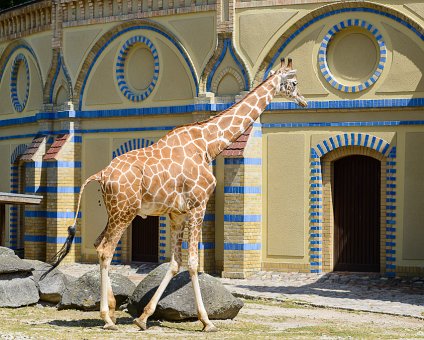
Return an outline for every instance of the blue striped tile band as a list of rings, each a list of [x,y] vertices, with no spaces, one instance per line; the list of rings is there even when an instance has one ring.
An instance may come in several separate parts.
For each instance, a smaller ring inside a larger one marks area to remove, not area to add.
[[[392,248],[396,247],[396,213],[392,211],[396,210],[396,206],[392,204],[396,202],[396,155],[396,146],[393,146],[389,151],[386,163],[387,171],[388,176],[386,176],[386,187],[391,189],[386,191],[386,214],[385,218],[386,224],[386,237],[385,241],[386,247],[386,254],[391,254],[391,256],[386,257],[386,276],[390,277],[395,276],[396,270],[396,251]]]
[[[145,100],[152,92],[156,84],[159,77],[159,59],[157,50],[151,41],[147,38],[141,35],[137,35],[130,38],[125,42],[121,48],[117,57],[115,75],[116,73],[116,80],[122,94],[129,100],[133,102],[139,102]],[[135,92],[127,83],[125,71],[125,64],[128,54],[132,48],[135,48],[141,46],[148,49],[153,57],[154,61],[154,67],[152,79],[147,88],[141,91]]]
[[[225,158],[224,160],[224,164],[229,165],[261,165],[262,163],[262,159],[260,158]]]
[[[14,107],[17,112],[22,112],[26,106],[27,101],[29,96],[30,82],[30,74],[29,69],[28,62],[25,56],[20,52],[15,58],[12,65],[10,84],[11,97],[12,103]],[[25,91],[23,95],[22,100],[19,99],[18,90],[18,86],[17,82],[18,78],[18,72],[21,64],[23,65],[25,74]]]
[[[215,243],[213,242],[199,242],[198,245],[198,249],[201,250],[206,250],[215,249]],[[189,242],[186,241],[182,242],[182,249],[188,249],[188,243]]]
[[[230,107],[232,103],[226,104],[197,104],[177,106],[137,108],[126,109],[104,110],[80,111],[65,111],[52,113],[42,112],[34,115],[21,118],[13,118],[0,120],[0,127],[10,126],[34,123],[44,119],[85,118],[127,117],[149,115],[188,114],[201,111],[218,112],[226,109]],[[325,109],[358,109],[381,108],[411,108],[424,106],[424,98],[387,98],[389,99],[367,100],[345,100],[323,101],[308,101],[308,109],[316,110]],[[262,124],[262,127],[318,127],[341,126],[387,126],[410,125],[424,125],[424,120],[411,120],[407,121],[335,122],[316,122],[270,123]],[[169,130],[176,126],[158,126],[156,127],[142,127],[91,129],[82,129],[71,131],[75,133],[86,133],[121,132]],[[297,104],[290,102],[271,102],[266,111],[297,110],[301,110]],[[24,134],[5,136],[0,137],[0,140],[35,137],[39,134],[32,133],[30,134]],[[60,130],[56,131],[40,131],[44,134],[54,134],[69,133],[69,130]]]
[[[225,214],[224,217],[224,222],[261,222],[262,218],[262,216],[260,215],[235,215]]]
[[[67,212],[47,211],[36,211],[26,210],[25,213],[25,217],[34,218],[39,218],[37,217],[44,218],[66,218],[73,219],[75,216],[75,212]],[[81,212],[78,213],[78,218],[81,218]]]
[[[53,161],[49,162],[45,161],[46,162],[33,162],[25,163],[26,168],[81,168],[81,162],[79,161]]]
[[[378,29],[364,20],[356,19],[347,19],[335,25],[328,31],[321,44],[318,54],[318,61],[320,70],[325,80],[333,87],[340,91],[353,93],[362,91],[373,85],[379,78],[384,68],[387,52],[385,43]],[[367,30],[373,35],[379,48],[379,62],[371,77],[361,83],[354,85],[348,85],[344,84],[335,77],[333,75],[327,63],[327,48],[334,36],[338,33],[350,27],[356,27]]]
[[[260,194],[261,192],[261,187],[259,186],[225,186],[224,189],[224,193],[233,194]]]
[[[40,242],[54,244],[61,244],[65,243],[67,237],[48,237],[44,235],[24,235],[24,240],[28,242]],[[81,237],[75,237],[73,243],[77,244],[81,244],[82,240]]]
[[[251,250],[260,250],[263,248],[262,247],[261,243],[224,243],[224,250],[240,250],[244,251]]]
[[[33,187],[27,186],[29,187],[25,187],[25,192],[30,193],[79,193],[80,191],[80,187],[64,187],[60,186],[54,187],[50,187],[40,186],[36,187],[32,186]]]

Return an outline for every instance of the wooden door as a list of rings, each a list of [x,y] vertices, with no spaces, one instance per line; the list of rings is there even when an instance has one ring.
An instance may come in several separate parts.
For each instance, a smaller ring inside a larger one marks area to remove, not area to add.
[[[334,270],[339,271],[379,272],[380,268],[380,188],[381,184],[380,161],[366,156],[355,155],[343,158],[334,162],[333,202],[334,212]]]
[[[159,218],[155,216],[148,216],[146,220],[138,216],[132,221],[132,261],[141,262],[158,262]]]

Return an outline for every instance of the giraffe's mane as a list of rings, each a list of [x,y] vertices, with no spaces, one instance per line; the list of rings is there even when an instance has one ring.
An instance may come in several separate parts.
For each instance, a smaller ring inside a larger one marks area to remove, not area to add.
[[[166,135],[163,137],[165,137],[169,134],[170,134],[177,129],[192,126],[198,126],[203,125],[225,114],[236,106],[241,104],[244,100],[248,98],[260,87],[267,82],[273,77],[276,75],[272,75],[270,76],[264,80],[253,89],[241,100],[230,107],[211,117],[201,121],[198,121],[191,123],[180,125],[171,131]]]

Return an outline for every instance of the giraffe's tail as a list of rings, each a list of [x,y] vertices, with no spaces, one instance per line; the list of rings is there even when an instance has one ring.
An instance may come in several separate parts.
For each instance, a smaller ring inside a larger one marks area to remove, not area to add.
[[[60,263],[66,256],[70,251],[76,232],[76,224],[79,212],[82,194],[84,189],[87,184],[95,180],[97,181],[101,181],[101,171],[88,178],[81,186],[78,201],[77,210],[74,218],[73,225],[68,227],[68,235],[63,246],[56,255],[54,255],[50,262],[52,266],[49,270],[42,275],[41,278],[42,279],[50,272],[60,264]]]

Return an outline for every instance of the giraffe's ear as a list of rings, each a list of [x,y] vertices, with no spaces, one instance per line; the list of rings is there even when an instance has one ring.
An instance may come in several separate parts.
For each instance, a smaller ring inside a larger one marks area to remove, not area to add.
[[[287,68],[292,69],[292,58],[288,58],[288,61]]]

